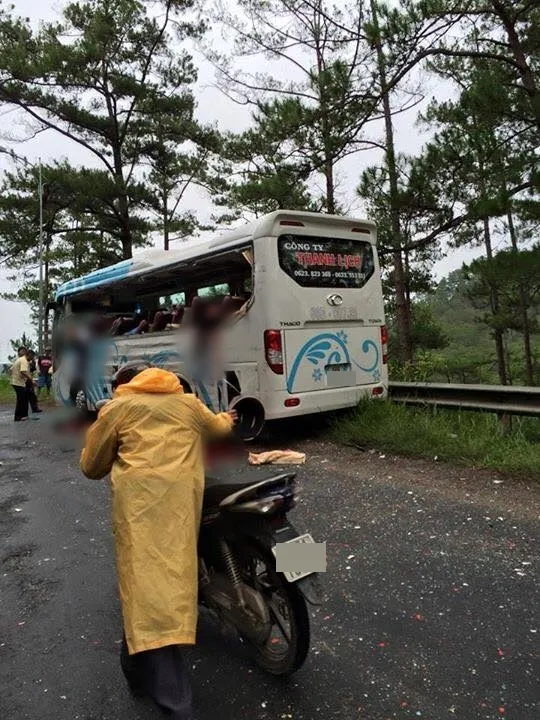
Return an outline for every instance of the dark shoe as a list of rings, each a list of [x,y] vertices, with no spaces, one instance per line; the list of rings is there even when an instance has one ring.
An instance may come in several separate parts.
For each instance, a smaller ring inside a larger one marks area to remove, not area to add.
[[[33,409],[33,413],[42,413],[43,411],[44,410],[38,408],[34,410]]]

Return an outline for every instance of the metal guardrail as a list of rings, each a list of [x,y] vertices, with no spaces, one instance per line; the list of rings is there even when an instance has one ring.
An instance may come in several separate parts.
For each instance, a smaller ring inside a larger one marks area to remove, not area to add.
[[[392,400],[408,404],[456,408],[467,410],[490,412],[508,415],[526,415],[540,417],[540,387],[485,385],[471,385],[447,383],[399,382],[389,382],[389,393]]]

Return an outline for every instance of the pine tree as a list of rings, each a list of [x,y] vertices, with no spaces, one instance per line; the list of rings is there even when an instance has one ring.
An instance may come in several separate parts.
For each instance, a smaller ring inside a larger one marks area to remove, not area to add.
[[[22,337],[14,339],[10,339],[10,344],[12,349],[12,353],[8,357],[9,362],[14,362],[18,356],[17,352],[20,347],[24,347],[32,351],[36,352],[37,350],[35,341],[23,332]]]
[[[307,162],[294,156],[292,148],[293,143],[288,137],[281,124],[276,122],[277,117],[284,109],[286,103],[297,105],[296,100],[261,103],[258,111],[253,116],[253,127],[238,135],[230,134],[223,139],[222,162],[218,167],[218,177],[225,178],[221,191],[215,198],[218,205],[227,208],[227,213],[220,221],[235,219],[244,215],[248,217],[261,215],[278,209],[307,210],[320,211],[326,206],[322,197],[319,202],[313,199],[307,182],[311,171]]]
[[[524,202],[523,191],[532,191],[537,181],[530,141],[530,125],[517,132],[513,124],[504,121],[500,109],[504,88],[497,81],[500,68],[494,63],[454,60],[451,65],[445,61],[445,72],[461,87],[458,100],[441,103],[433,102],[424,117],[429,126],[440,128],[427,147],[419,166],[431,181],[433,195],[440,197],[440,206],[446,206],[449,218],[440,227],[452,231],[451,243],[455,246],[466,244],[483,245],[488,263],[493,260],[493,222],[495,218],[507,216],[515,203]],[[494,325],[493,329],[501,384],[509,383],[509,370],[505,350],[505,332],[502,326]],[[491,313],[498,317],[500,304],[499,291],[492,274]]]
[[[506,119],[535,125],[537,133],[540,127],[540,35],[538,29],[540,25],[540,5],[532,0],[471,0],[449,3],[444,0],[427,0],[417,5],[428,23],[444,17],[453,29],[431,48],[420,50],[423,57],[437,56],[437,66],[443,58],[473,60],[476,64],[483,63],[496,64],[501,91],[512,94],[513,100],[505,109]]]
[[[240,3],[241,14],[233,13],[222,3],[215,18],[234,39],[234,58],[254,55],[267,58],[275,67],[275,71],[255,75],[237,70],[230,54],[219,56],[210,51],[213,62],[219,66],[221,87],[236,101],[256,105],[255,121],[273,143],[277,144],[286,160],[286,174],[297,166],[302,181],[311,180],[314,185],[321,179],[323,207],[328,213],[336,213],[340,206],[336,178],[336,166],[343,158],[373,145],[365,133],[365,125],[373,119],[375,107],[370,87],[371,73],[368,67],[373,54],[362,33],[351,34],[351,28],[361,28],[363,21],[363,2],[345,11],[332,7],[323,0],[251,0]],[[269,177],[271,164],[266,162],[264,175]],[[330,11],[334,17],[333,23],[327,19]],[[253,153],[253,162],[257,163],[257,153]]]
[[[511,330],[517,331],[530,339],[533,333],[538,332],[538,312],[540,308],[540,245],[536,246],[529,250],[523,250],[517,253],[512,249],[498,252],[491,257],[479,258],[464,268],[464,276],[469,283],[468,297],[475,308],[483,312],[478,319],[489,327],[494,336],[499,335],[503,337]],[[535,384],[535,360],[530,346],[525,343],[523,361],[524,375],[530,385]],[[497,305],[493,301],[493,287],[497,287]],[[511,380],[510,369],[507,367],[508,379]],[[523,308],[527,312],[524,325]]]
[[[42,166],[43,188],[43,275],[45,300],[52,300],[56,286],[68,279],[117,262],[122,258],[122,227],[115,206],[115,191],[113,182],[108,174],[100,170],[74,168],[66,162],[56,162]],[[18,281],[20,288],[15,292],[2,293],[3,298],[28,302],[35,321],[39,307],[39,286],[36,277],[39,264],[39,217],[38,166],[26,165],[6,173],[0,191],[0,262],[14,274],[9,278]],[[131,182],[128,195],[134,204],[147,204],[152,198],[146,187],[140,183]],[[146,220],[133,217],[132,226],[142,240],[146,235],[149,225]],[[48,322],[45,318],[44,339],[48,341]]]
[[[83,147],[100,166],[115,194],[111,209],[118,221],[123,257],[130,257],[138,239],[137,212],[131,193],[138,166],[143,158],[144,140],[164,115],[184,114],[193,104],[189,87],[196,78],[196,71],[188,52],[176,52],[172,38],[179,42],[201,35],[202,26],[183,18],[193,6],[193,0],[161,0],[162,12],[152,17],[139,0],[86,0],[67,4],[63,9],[61,22],[45,23],[35,33],[27,20],[14,17],[6,10],[1,12],[0,33],[0,101],[19,107],[35,122],[36,131],[53,130]]]

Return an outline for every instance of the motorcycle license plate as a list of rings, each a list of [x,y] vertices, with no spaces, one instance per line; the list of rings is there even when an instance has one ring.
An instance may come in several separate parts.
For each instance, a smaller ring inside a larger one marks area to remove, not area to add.
[[[307,533],[284,542],[276,544],[272,549],[273,553],[277,560],[276,569],[283,574],[288,581],[292,583],[297,581],[307,576],[314,574],[317,570],[308,569],[304,570],[298,569],[281,570],[279,565],[280,565],[282,549],[279,550],[280,557],[278,559],[278,546],[282,547],[295,544],[316,544],[310,533]]]

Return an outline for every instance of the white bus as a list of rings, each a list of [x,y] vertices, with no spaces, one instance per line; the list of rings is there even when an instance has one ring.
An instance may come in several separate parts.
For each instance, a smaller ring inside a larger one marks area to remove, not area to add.
[[[57,289],[53,330],[53,349],[56,371],[54,381],[56,396],[65,403],[83,402],[90,411],[111,394],[110,380],[116,369],[126,363],[142,361],[171,370],[214,411],[246,397],[257,399],[267,420],[353,407],[365,396],[387,396],[387,342],[380,271],[376,248],[376,228],[371,222],[351,218],[286,210],[272,213],[229,233],[167,251],[152,250],[63,284]],[[236,309],[235,320],[224,334],[223,353],[227,392],[224,398],[192,376],[187,359],[183,327],[195,297],[209,295],[227,298],[229,307]],[[105,334],[93,340],[82,378],[75,380],[74,367],[67,354],[63,329],[70,321],[87,315],[131,320],[131,329],[125,334]],[[157,310],[170,313],[174,307],[176,322],[141,333],[134,328],[141,317],[151,318]]]

